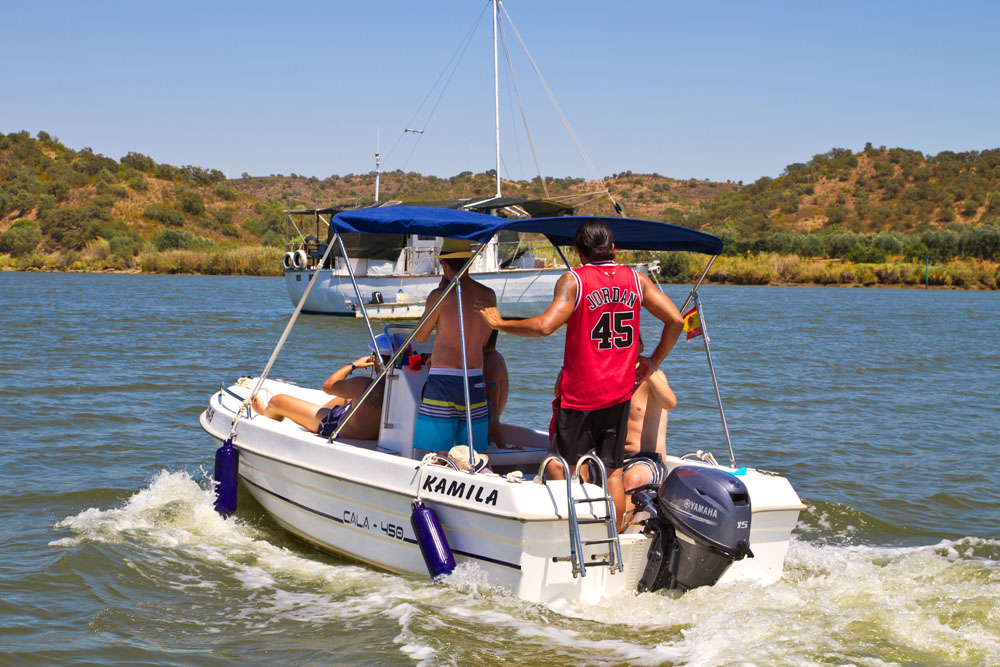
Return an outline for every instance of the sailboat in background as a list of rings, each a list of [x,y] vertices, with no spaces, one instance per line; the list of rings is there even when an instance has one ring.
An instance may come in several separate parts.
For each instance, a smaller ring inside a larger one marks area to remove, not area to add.
[[[404,205],[467,210],[507,218],[552,217],[575,214],[573,206],[552,200],[505,197],[501,194],[498,38],[498,0],[493,0],[493,55],[496,168],[496,188],[494,196],[443,201],[378,201],[382,159],[377,145],[375,201],[365,203],[286,211],[286,251],[283,258],[284,280],[293,304],[298,304],[306,292],[313,272],[319,272],[306,298],[302,312],[354,316],[360,316],[361,299],[372,318],[416,318],[424,311],[426,295],[440,284],[441,272],[436,256],[442,239],[418,234],[342,234],[342,239],[351,258],[351,272],[340,257],[329,258],[324,266],[317,265],[334,239],[330,220],[338,213],[357,209]],[[537,257],[516,232],[507,232],[490,240],[470,269],[473,277],[496,292],[500,311],[505,318],[526,318],[541,314],[551,301],[556,281],[569,264],[561,249],[556,250],[564,266],[555,266],[556,257]],[[604,193],[620,215],[624,211],[605,188]],[[566,118],[551,99],[564,123]],[[424,133],[409,128],[403,132]]]

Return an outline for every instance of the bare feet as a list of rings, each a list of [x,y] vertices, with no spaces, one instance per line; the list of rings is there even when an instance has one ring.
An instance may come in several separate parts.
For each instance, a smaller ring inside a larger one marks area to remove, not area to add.
[[[280,416],[276,418],[269,414],[269,404],[265,404],[260,395],[255,395],[252,399],[252,406],[254,411],[263,416],[274,419],[281,421],[285,418]]]

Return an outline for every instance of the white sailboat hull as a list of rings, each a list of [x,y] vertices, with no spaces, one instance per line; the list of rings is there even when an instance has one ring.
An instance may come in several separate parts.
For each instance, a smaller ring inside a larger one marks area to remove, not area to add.
[[[546,269],[508,269],[482,273],[473,273],[472,277],[495,291],[502,316],[506,318],[528,318],[542,313],[552,300],[556,281],[566,269],[550,268]],[[374,292],[380,292],[385,303],[423,303],[430,292],[440,284],[441,275],[390,274],[357,276],[358,287],[365,304],[371,303]],[[303,307],[303,312],[353,316],[357,310],[358,299],[350,277],[345,271],[322,269]],[[286,286],[293,304],[298,304],[314,271],[307,269],[300,270],[289,269],[284,272]],[[418,316],[424,310],[420,306]]]

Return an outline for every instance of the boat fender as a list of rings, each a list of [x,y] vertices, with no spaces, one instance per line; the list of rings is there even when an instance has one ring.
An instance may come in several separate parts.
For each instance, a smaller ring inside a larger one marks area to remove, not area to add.
[[[293,268],[298,269],[302,269],[306,267],[308,261],[308,257],[305,251],[300,249],[293,253],[291,260]]]
[[[442,575],[451,573],[456,565],[453,555],[437,516],[433,509],[425,506],[420,500],[414,500],[412,504],[411,524],[426,565],[432,579]]]
[[[282,264],[285,270],[292,268],[293,262],[293,252],[286,252],[283,257]]]
[[[234,513],[237,505],[238,470],[239,454],[232,442],[232,438],[228,438],[216,451],[214,472],[216,500],[214,506],[216,511],[225,518]]]

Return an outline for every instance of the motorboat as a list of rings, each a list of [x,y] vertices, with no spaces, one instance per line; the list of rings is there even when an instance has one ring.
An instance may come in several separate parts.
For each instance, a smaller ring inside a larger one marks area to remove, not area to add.
[[[489,473],[446,456],[417,457],[414,424],[427,369],[407,362],[407,357],[431,350],[414,344],[416,327],[404,327],[381,364],[375,379],[385,381],[377,439],[349,440],[338,434],[371,393],[367,390],[346,413],[339,430],[324,438],[287,420],[277,421],[254,412],[251,397],[285,392],[319,404],[328,401],[329,394],[267,377],[331,251],[338,247],[374,350],[380,348],[342,239],[345,235],[383,233],[464,239],[480,245],[435,303],[428,304],[422,323],[452,289],[462,298],[459,280],[501,231],[542,234],[557,248],[570,247],[578,225],[591,217],[569,216],[511,219],[456,209],[395,206],[338,212],[328,220],[333,236],[265,369],[257,377],[237,379],[212,394],[199,422],[218,444],[216,472],[220,512],[232,512],[237,479],[279,525],[308,544],[390,572],[412,576],[445,576],[456,567],[478,570],[486,581],[523,599],[552,606],[591,602],[626,591],[684,591],[698,586],[750,580],[767,584],[780,579],[791,536],[803,505],[789,481],[778,473],[736,465],[705,328],[704,345],[721,418],[730,461],[720,464],[709,451],[711,442],[705,439],[694,452],[664,459],[670,474],[661,486],[632,493],[637,509],[623,531],[617,526],[600,459],[590,457],[592,483],[567,475],[568,481],[545,478],[545,464],[553,458],[569,472],[565,462],[548,451],[548,433],[505,415],[504,438],[521,449],[488,448]],[[659,222],[607,217],[617,249],[701,252],[709,257],[686,302],[702,314],[698,289],[723,244],[711,235]]]

